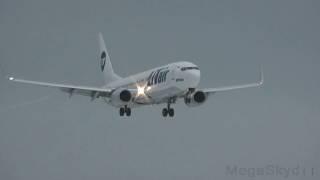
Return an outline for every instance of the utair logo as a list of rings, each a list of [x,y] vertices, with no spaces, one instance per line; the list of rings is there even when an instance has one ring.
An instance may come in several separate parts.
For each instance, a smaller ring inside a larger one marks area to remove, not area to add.
[[[166,78],[169,71],[167,66],[166,68],[162,68],[152,72],[151,73],[148,77],[147,80],[147,86],[150,86],[165,82],[166,82]]]
[[[102,71],[104,71],[104,69],[106,61],[106,54],[104,50],[101,54],[100,66]]]

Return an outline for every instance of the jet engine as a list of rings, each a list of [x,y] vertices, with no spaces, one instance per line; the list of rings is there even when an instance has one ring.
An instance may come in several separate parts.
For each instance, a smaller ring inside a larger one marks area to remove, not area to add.
[[[122,106],[127,104],[131,101],[132,97],[133,97],[132,92],[128,91],[130,90],[120,88],[120,89],[115,90],[111,95],[111,103],[116,106]]]
[[[184,101],[187,106],[192,107],[198,106],[202,104],[206,101],[207,97],[207,94],[202,91],[194,91],[196,92],[189,93],[185,96]]]

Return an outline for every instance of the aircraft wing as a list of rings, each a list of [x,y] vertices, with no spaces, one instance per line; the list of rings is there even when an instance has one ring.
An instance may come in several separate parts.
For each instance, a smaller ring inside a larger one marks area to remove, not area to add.
[[[232,90],[240,89],[244,88],[257,87],[261,86],[264,82],[264,77],[263,72],[261,69],[260,76],[260,80],[257,82],[253,83],[245,84],[230,86],[221,87],[213,88],[208,88],[202,89],[202,91],[208,94],[219,92],[227,91]]]
[[[79,86],[66,84],[62,84],[43,82],[35,81],[20,79],[12,77],[9,77],[8,80],[14,82],[28,84],[41,86],[57,88],[64,92],[66,92],[70,94],[70,96],[75,93],[78,94],[86,96],[90,96],[92,99],[92,100],[101,96],[104,97],[110,97],[111,92],[112,94],[112,89],[101,88],[84,86]]]

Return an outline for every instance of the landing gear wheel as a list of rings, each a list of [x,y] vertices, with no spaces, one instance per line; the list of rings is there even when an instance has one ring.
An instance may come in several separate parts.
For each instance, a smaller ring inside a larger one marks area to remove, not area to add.
[[[163,117],[167,117],[168,113],[168,112],[167,108],[163,108],[162,113]]]
[[[120,116],[124,116],[125,110],[122,106],[119,110],[119,112]]]
[[[174,115],[174,109],[172,108],[171,107],[168,111],[170,117],[173,117]]]
[[[175,116],[174,115],[174,109],[169,106],[173,103],[175,103],[175,99],[176,101],[175,97],[168,99],[167,106],[167,108],[163,108],[162,113],[163,116],[166,117],[169,115],[171,117]]]
[[[131,108],[126,108],[126,114],[127,116],[131,116]]]

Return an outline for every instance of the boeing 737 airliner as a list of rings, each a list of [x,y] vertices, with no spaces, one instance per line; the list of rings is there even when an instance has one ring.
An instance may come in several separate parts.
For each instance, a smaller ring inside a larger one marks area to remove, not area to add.
[[[198,66],[190,62],[176,62],[149,70],[138,74],[123,78],[117,75],[113,70],[111,62],[102,36],[100,32],[99,36],[100,56],[100,69],[104,75],[105,85],[101,87],[93,87],[64,84],[51,83],[26,80],[13,77],[8,77],[8,80],[16,82],[51,87],[59,89],[72,95],[75,94],[91,97],[92,100],[101,99],[105,102],[115,107],[119,108],[119,112],[120,116],[131,116],[131,108],[145,105],[160,104],[166,104],[166,107],[162,109],[162,114],[165,118],[167,116],[174,117],[174,110],[170,105],[175,103],[179,98],[184,99],[185,105],[192,107],[203,104],[207,100],[209,96],[217,92],[226,91],[237,89],[262,86],[263,82],[263,72],[260,73],[260,79],[258,82],[233,86],[214,88],[208,88],[200,89],[198,86],[200,79],[200,71]]]

